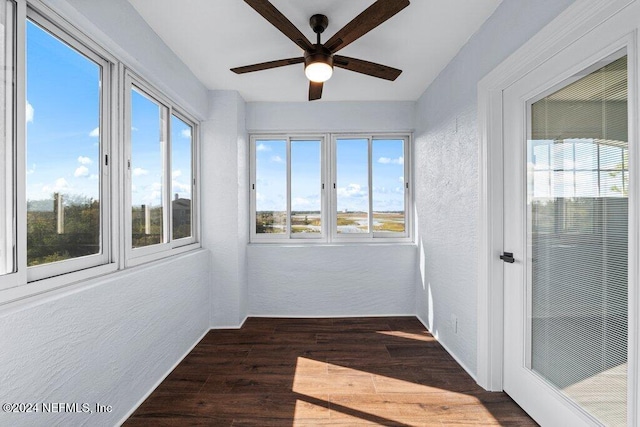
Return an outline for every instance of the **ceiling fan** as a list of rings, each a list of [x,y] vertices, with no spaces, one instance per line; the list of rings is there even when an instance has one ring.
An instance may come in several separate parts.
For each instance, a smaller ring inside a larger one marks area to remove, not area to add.
[[[304,56],[260,63],[231,69],[234,73],[241,74],[301,63],[305,63],[305,74],[310,81],[309,90],[309,101],[320,99],[322,94],[323,83],[331,77],[334,66],[348,70],[392,81],[400,75],[402,70],[364,60],[342,56],[335,53],[340,50],[389,19],[410,4],[409,0],[378,0],[341,29],[322,45],[320,35],[328,27],[328,19],[325,15],[315,14],[310,19],[310,26],[316,34],[317,39],[316,44],[312,44],[286,17],[267,0],[243,0],[304,51]]]

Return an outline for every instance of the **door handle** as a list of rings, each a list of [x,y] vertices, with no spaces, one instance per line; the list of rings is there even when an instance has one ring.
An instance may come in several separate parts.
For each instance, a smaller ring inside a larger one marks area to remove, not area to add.
[[[514,256],[513,258],[513,253],[509,252],[504,252],[501,256],[500,254],[500,259],[507,263],[514,263],[515,261]]]

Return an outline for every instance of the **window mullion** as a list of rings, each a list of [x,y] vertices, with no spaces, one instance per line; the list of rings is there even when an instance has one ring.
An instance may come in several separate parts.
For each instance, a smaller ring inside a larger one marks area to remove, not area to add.
[[[286,192],[287,204],[286,225],[288,239],[292,237],[291,205],[291,138],[287,136],[286,145],[286,181]]]
[[[373,237],[373,175],[373,162],[372,164],[373,156],[372,149],[373,141],[373,137],[369,137],[368,140],[368,201],[369,205],[368,212],[368,232],[370,237]]]
[[[15,50],[13,57],[15,61],[14,68],[14,79],[16,83],[12,94],[15,100],[14,120],[13,124],[15,131],[12,147],[6,148],[15,150],[14,172],[13,177],[15,183],[13,199],[8,201],[16,206],[12,210],[17,217],[12,219],[15,230],[13,246],[13,256],[15,256],[15,280],[10,281],[10,285],[14,286],[26,283],[27,279],[26,269],[27,263],[27,231],[26,220],[27,216],[26,199],[26,126],[17,126],[18,123],[26,124],[26,75],[23,71],[26,67],[26,17],[27,13],[26,2],[16,2],[15,27],[15,42],[13,46]]]
[[[163,175],[163,204],[164,216],[163,220],[164,234],[164,244],[171,244],[172,240],[172,189],[171,182],[172,178],[171,169],[171,138],[170,140],[171,131],[170,108],[163,105],[162,110],[163,117],[161,121],[162,125],[161,135],[162,135],[163,167],[164,168]]]

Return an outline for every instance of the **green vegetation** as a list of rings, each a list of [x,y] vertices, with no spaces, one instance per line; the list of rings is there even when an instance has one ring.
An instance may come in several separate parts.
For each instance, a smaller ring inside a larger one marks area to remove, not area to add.
[[[356,221],[350,218],[340,215],[338,215],[337,220],[337,224],[338,226],[342,226],[355,225],[356,223]]]
[[[379,232],[404,232],[405,230],[405,226],[403,222],[383,222],[379,224],[374,226],[374,231]]]
[[[163,239],[163,211],[162,206],[150,207],[148,209],[149,219],[148,230],[145,214],[146,209],[145,205],[132,207],[132,247],[136,248],[156,244],[162,243]]]
[[[98,253],[100,249],[100,210],[99,201],[79,197],[74,199],[66,195],[63,215],[58,215],[54,200],[28,201],[27,222],[27,265],[31,266],[85,256]],[[62,229],[58,230],[58,217],[63,218]],[[44,206],[48,206],[50,210],[35,210]]]
[[[286,221],[286,213],[278,211],[261,211],[257,212],[256,219],[256,234],[275,233],[282,233],[285,231]],[[275,227],[275,225],[281,225],[281,227]]]

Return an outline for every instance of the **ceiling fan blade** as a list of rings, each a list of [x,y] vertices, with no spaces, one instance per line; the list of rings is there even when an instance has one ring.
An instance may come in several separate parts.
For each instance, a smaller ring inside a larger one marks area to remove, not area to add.
[[[323,83],[322,82],[318,83],[311,81],[310,80],[309,89],[309,101],[317,100],[321,98],[322,94],[323,87]]]
[[[334,62],[334,66],[360,73],[387,80],[394,81],[402,72],[402,70],[383,65],[359,59],[342,56],[338,55],[334,55],[333,58]]]
[[[334,53],[348,45],[392,17],[410,4],[409,0],[378,0],[341,29],[326,42],[324,46]]]
[[[305,51],[313,50],[313,46],[307,38],[277,9],[267,0],[245,0],[246,3],[273,25],[297,45]]]
[[[239,74],[257,71],[290,65],[294,64],[303,63],[305,58],[300,57],[298,58],[293,58],[278,60],[255,64],[239,67],[233,68],[231,69],[234,73]]]

